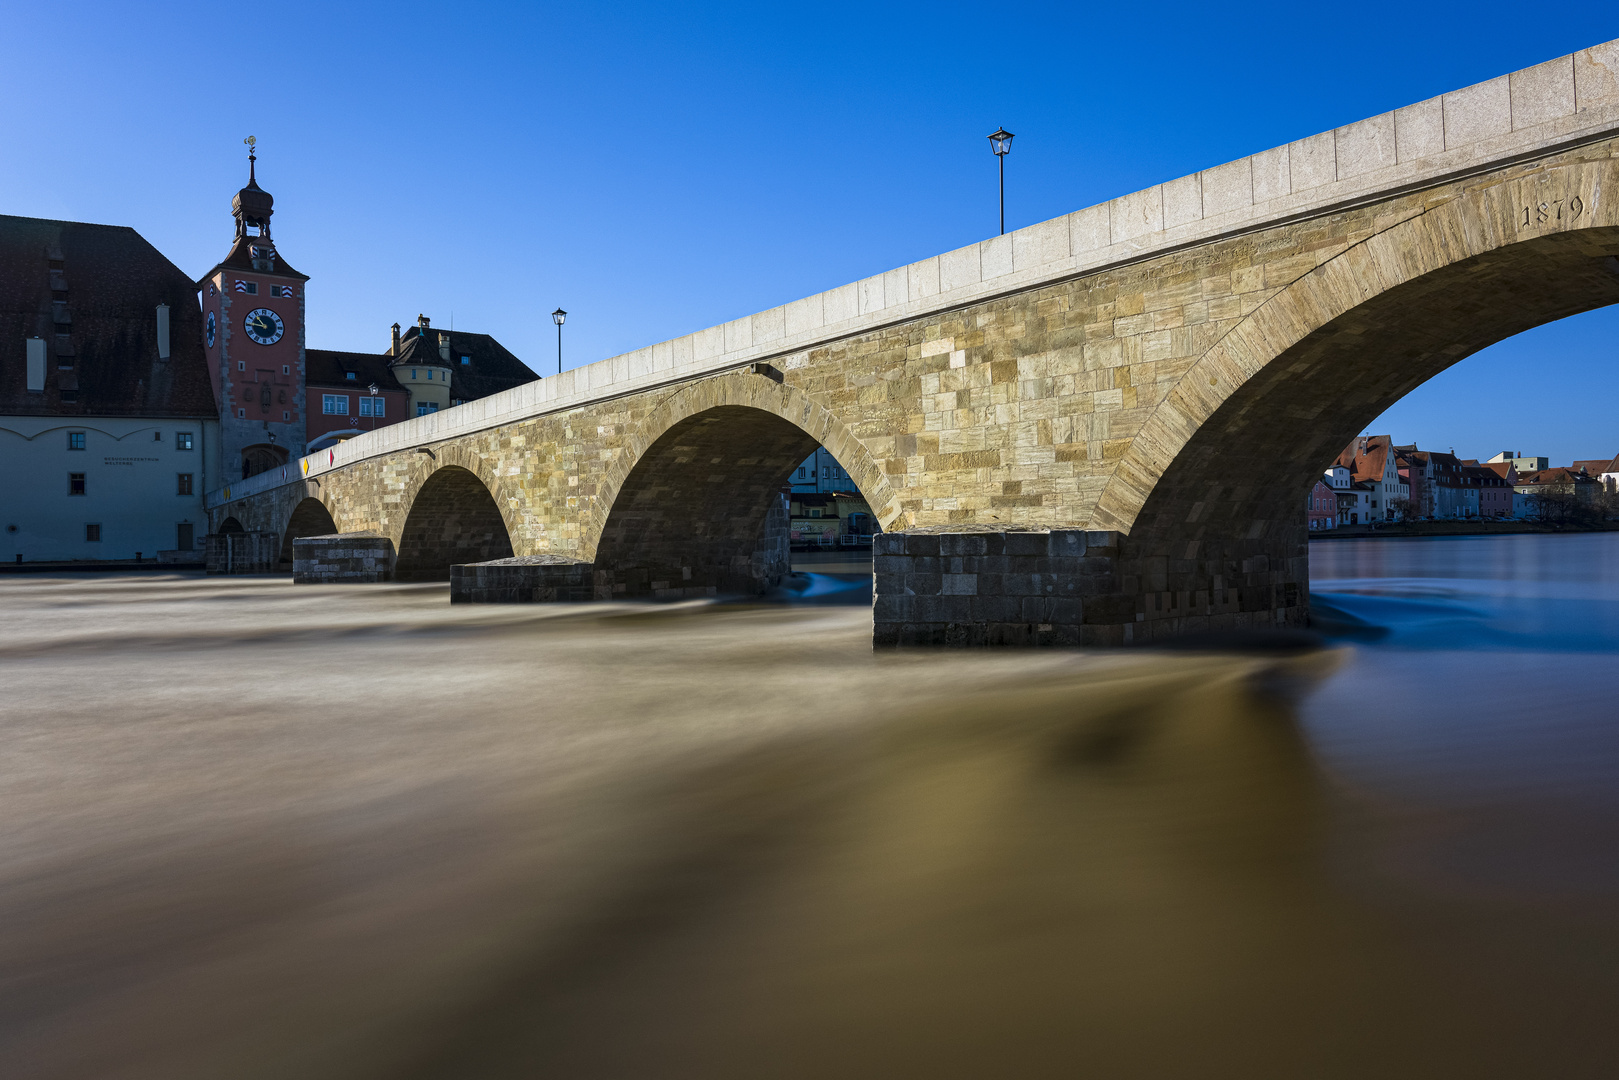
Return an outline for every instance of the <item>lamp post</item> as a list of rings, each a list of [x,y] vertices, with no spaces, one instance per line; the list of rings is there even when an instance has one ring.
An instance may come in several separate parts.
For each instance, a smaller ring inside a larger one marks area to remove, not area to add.
[[[372,406],[371,415],[373,422],[373,426],[372,430],[374,431],[376,426],[375,423],[376,414],[375,405],[376,399],[379,389],[375,383],[371,383],[368,387],[369,395],[372,401]]]
[[[562,370],[562,328],[567,312],[559,307],[552,314],[553,320],[557,327],[557,339],[558,375]]]
[[[1005,232],[1004,196],[1004,158],[1009,153],[1011,142],[1015,135],[999,127],[996,132],[992,133],[988,137],[992,145],[992,152],[996,155],[999,167],[1000,183],[1000,232],[1003,236]]]

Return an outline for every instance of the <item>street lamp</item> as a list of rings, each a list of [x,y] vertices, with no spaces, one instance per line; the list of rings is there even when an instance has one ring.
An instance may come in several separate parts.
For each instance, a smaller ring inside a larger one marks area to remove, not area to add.
[[[996,132],[992,133],[988,137],[992,145],[992,151],[996,156],[998,161],[1000,178],[1000,231],[1004,236],[1005,230],[1004,197],[1004,158],[1009,152],[1014,135],[999,127]]]
[[[557,351],[558,363],[558,375],[562,370],[562,327],[566,318],[567,312],[559,307],[552,314],[553,320],[557,327],[558,341]]]
[[[373,432],[376,428],[375,421],[376,415],[375,402],[379,389],[375,383],[371,383],[368,387],[369,394],[371,398],[373,407],[371,411],[371,415],[373,420]]]

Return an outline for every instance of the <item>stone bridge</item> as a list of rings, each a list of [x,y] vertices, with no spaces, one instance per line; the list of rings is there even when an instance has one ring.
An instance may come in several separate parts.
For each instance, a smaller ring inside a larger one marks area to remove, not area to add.
[[[398,578],[448,578],[452,566],[519,557],[491,578],[457,570],[470,598],[513,596],[481,585],[530,581],[522,597],[680,595],[758,591],[780,572],[778,491],[816,443],[827,447],[855,480],[885,530],[876,550],[875,640],[879,643],[1127,643],[1191,631],[1307,623],[1306,492],[1340,448],[1400,396],[1476,350],[1532,327],[1619,299],[1619,41],[1368,119],[751,316],[357,438],[210,496],[211,527],[269,534],[289,558],[294,536],[364,532],[392,551]],[[586,592],[547,590],[562,575]]]

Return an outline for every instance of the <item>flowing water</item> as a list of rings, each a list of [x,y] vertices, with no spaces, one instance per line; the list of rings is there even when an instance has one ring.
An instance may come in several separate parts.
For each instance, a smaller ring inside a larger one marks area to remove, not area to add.
[[[869,612],[847,578],[816,576],[778,605],[449,607],[444,586],[294,587],[284,579],[81,575],[0,577],[0,1076],[57,1078],[978,1077],[1599,1077],[1619,1067],[1619,535],[1316,542],[1311,553],[1320,612],[1344,635],[1298,653],[871,652]]]

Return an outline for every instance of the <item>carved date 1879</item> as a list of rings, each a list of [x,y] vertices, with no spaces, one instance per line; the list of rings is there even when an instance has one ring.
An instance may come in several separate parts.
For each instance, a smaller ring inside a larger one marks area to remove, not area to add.
[[[1544,201],[1532,206],[1524,206],[1521,219],[1519,223],[1519,228],[1555,221],[1571,220],[1580,216],[1586,207],[1580,196],[1576,195],[1569,198]]]

